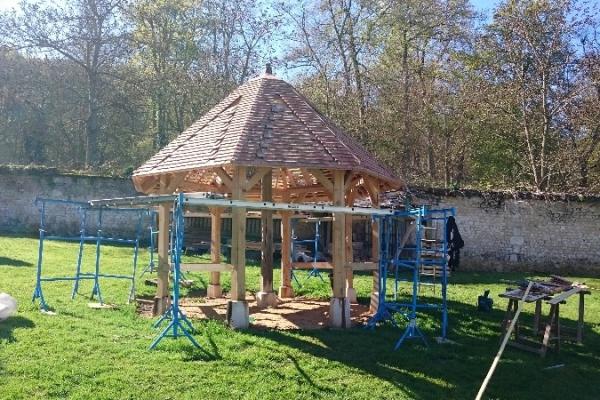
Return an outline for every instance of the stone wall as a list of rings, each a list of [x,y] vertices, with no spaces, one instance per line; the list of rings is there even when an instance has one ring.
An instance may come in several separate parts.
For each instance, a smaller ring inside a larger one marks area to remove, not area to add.
[[[0,169],[0,232],[16,234],[35,234],[39,232],[40,217],[39,206],[35,204],[36,197],[84,201],[92,199],[131,196],[137,195],[130,179],[95,176],[86,176],[70,174],[60,174],[53,171],[9,168],[4,167]],[[75,235],[79,232],[79,215],[77,208],[58,205],[49,205],[47,209],[47,226],[48,234]],[[114,213],[106,213],[102,217],[106,235],[125,236],[131,236],[135,230],[135,218],[130,214],[110,215]],[[91,213],[88,217],[88,232],[95,230],[97,214]]]
[[[456,207],[458,227],[465,242],[461,262],[463,268],[472,270],[491,269],[499,271],[522,270],[558,273],[576,272],[600,274],[600,198],[531,198],[520,199],[498,193],[494,195],[473,193],[469,194],[454,193],[443,195],[431,196],[421,202],[433,204],[440,207]]]
[[[529,270],[562,273],[569,272],[591,272],[600,275],[600,197],[555,197],[515,196],[498,193],[492,195],[473,192],[416,192],[420,202],[442,207],[455,207],[457,211],[457,222],[465,243],[462,255],[462,268],[482,270]],[[39,225],[39,208],[34,204],[36,197],[45,197],[86,201],[90,199],[131,196],[136,194],[130,179],[62,174],[50,171],[0,168],[0,232],[19,234],[37,234]],[[49,212],[48,227],[60,234],[78,232],[79,220],[77,213],[71,210],[57,208]],[[121,215],[116,218],[105,216],[105,228],[121,235],[131,235],[134,225],[130,217]],[[90,229],[94,230],[94,222],[90,221]]]

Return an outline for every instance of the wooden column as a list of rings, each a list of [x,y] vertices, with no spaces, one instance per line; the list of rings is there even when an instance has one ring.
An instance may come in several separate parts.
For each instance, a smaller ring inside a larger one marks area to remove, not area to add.
[[[293,298],[294,296],[291,280],[291,212],[287,211],[283,211],[281,214],[281,285],[279,288],[279,298]]]
[[[353,216],[348,213],[345,217],[345,263],[348,264],[353,262]],[[346,268],[346,295],[348,298],[350,303],[357,303],[357,297],[356,292],[353,286],[353,272],[352,268]],[[354,197],[353,193],[347,193],[346,206],[352,206],[354,202]]]
[[[158,211],[158,256],[157,279],[157,289],[154,301],[153,315],[162,315],[166,310],[169,303],[169,250],[169,226],[171,203],[159,204]]]
[[[373,271],[373,286],[371,294],[370,308],[370,312],[373,313],[377,311],[379,300],[379,270],[378,268]],[[378,222],[372,222],[372,261],[378,265],[379,261],[379,226]],[[379,193],[378,188],[373,187],[369,192],[373,208],[379,208]]]
[[[246,231],[246,208],[233,207],[232,210],[232,229],[231,252],[231,261],[234,268],[232,272],[231,287],[231,299],[228,304],[227,319],[229,325],[233,328],[247,328],[249,323],[248,306],[246,300],[245,269]],[[246,180],[246,167],[235,167],[232,182],[232,200],[244,200],[243,187]]]
[[[333,257],[332,261],[333,267],[333,295],[330,305],[329,324],[333,327],[343,328],[350,327],[350,304],[346,296],[346,292],[345,253],[346,249],[345,245],[346,233],[345,234],[346,223],[345,214],[334,213],[332,242],[333,248]],[[333,195],[333,203],[337,206],[344,206],[344,179],[345,171],[334,170]]]
[[[260,307],[273,307],[277,305],[277,298],[273,290],[273,211],[264,209],[261,213],[261,289],[257,294],[257,305]],[[273,201],[272,192],[272,170],[265,174],[261,180],[261,185],[262,201]]]
[[[218,207],[210,207],[211,221],[211,244],[210,248],[211,252],[211,262],[215,264],[221,263],[221,231],[222,221],[221,216],[223,209]],[[218,298],[222,296],[222,289],[220,279],[220,272],[210,272],[210,278],[207,293],[207,297],[212,298]]]

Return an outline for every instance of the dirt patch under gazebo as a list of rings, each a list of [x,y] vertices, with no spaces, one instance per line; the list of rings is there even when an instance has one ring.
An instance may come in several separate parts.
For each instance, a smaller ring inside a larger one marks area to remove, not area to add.
[[[302,298],[280,300],[277,308],[258,308],[255,300],[249,301],[250,323],[252,327],[257,328],[283,330],[303,330],[322,329],[327,327],[329,308],[329,301],[317,300]],[[186,298],[180,300],[180,307],[189,318],[196,319],[213,319],[221,321],[226,321],[227,303],[231,299],[225,297],[216,299],[204,298]],[[353,304],[351,310],[352,326],[364,324],[370,315],[368,305]],[[152,317],[152,304],[144,301],[139,303],[139,311],[141,315]]]

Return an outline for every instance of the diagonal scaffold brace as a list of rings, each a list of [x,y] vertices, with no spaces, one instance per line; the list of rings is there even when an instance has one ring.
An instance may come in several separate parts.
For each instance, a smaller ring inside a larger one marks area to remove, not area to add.
[[[173,225],[172,230],[174,233],[171,246],[173,270],[173,281],[172,300],[171,304],[164,314],[152,325],[159,328],[166,320],[168,324],[154,340],[149,347],[150,350],[154,349],[161,341],[164,337],[171,337],[175,338],[182,337],[186,337],[196,348],[202,348],[192,335],[195,331],[192,324],[180,309],[179,304],[180,292],[179,294],[181,273],[180,269],[181,263],[181,250],[183,246],[184,232],[183,194],[180,194],[175,202],[174,209]]]

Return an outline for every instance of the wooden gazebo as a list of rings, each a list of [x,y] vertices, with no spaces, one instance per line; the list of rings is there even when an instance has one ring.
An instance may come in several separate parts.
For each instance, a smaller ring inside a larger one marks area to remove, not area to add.
[[[312,106],[293,86],[273,75],[267,65],[267,72],[239,87],[133,173],[133,181],[137,190],[146,194],[168,194],[176,192],[206,192],[219,193],[235,200],[256,200],[292,202],[329,202],[335,205],[352,205],[356,199],[369,197],[375,207],[379,204],[379,192],[401,188],[402,182],[353,139]],[[349,326],[349,300],[356,297],[352,284],[352,269],[345,267],[351,256],[351,217],[339,218],[334,217],[332,242],[334,279],[330,323],[335,326]],[[246,211],[236,207],[232,212],[231,262],[233,266],[229,323],[235,327],[245,327],[248,323],[245,280],[245,241]],[[259,306],[275,306],[277,297],[273,287],[273,266],[272,211],[262,211],[262,280],[257,299]],[[156,313],[164,310],[168,297],[168,234],[169,204],[162,204],[159,209],[159,272]],[[282,212],[282,284],[279,290],[279,297],[293,297],[290,279],[290,212]],[[212,227],[211,253],[214,264],[220,262],[220,221],[222,209],[210,209]],[[211,272],[208,297],[221,297],[220,272]]]

